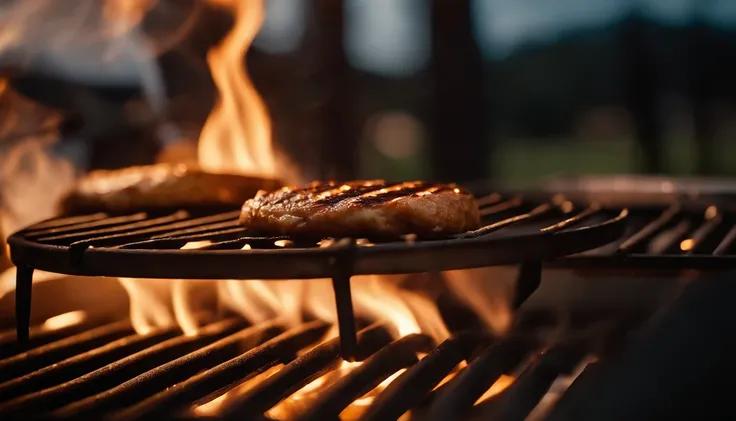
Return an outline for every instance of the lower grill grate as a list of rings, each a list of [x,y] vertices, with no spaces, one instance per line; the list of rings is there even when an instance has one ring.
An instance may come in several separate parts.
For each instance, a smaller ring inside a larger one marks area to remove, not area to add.
[[[586,251],[557,263],[567,266],[606,267],[617,266],[621,267],[686,269],[719,270],[735,268],[734,257],[736,253],[736,211],[725,206],[686,207],[678,202],[668,207],[656,208],[630,209],[627,227],[624,234],[619,240],[598,248]]]
[[[15,352],[0,361],[0,419],[107,419],[119,421],[146,419],[279,419],[322,420],[335,419],[348,408],[342,417],[366,420],[397,419],[408,411],[427,420],[470,419],[478,412],[499,414],[500,419],[523,419],[532,412],[558,377],[572,374],[612,344],[623,341],[621,322],[592,322],[587,326],[573,328],[559,340],[547,343],[540,339],[546,326],[529,327],[523,320],[511,335],[502,339],[475,332],[458,332],[439,345],[425,334],[412,334],[392,341],[393,329],[381,323],[360,329],[358,339],[360,364],[343,372],[339,338],[321,341],[330,326],[318,320],[289,328],[278,319],[250,327],[238,318],[229,318],[206,325],[197,336],[184,336],[176,329],[159,329],[142,336],[135,333],[127,320],[99,325],[47,344]],[[301,404],[295,396],[303,388],[326,374],[335,381]],[[511,384],[504,392],[475,404],[490,388]],[[391,376],[393,381],[379,392],[373,390]],[[298,411],[282,401],[300,404]]]

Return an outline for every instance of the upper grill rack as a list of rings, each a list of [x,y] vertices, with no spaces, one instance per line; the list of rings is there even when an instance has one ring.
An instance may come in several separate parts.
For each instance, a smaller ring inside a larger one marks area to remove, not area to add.
[[[8,241],[15,264],[66,274],[158,278],[227,279],[302,279],[331,277],[345,272],[345,267],[336,262],[349,262],[350,274],[415,273],[487,266],[533,260],[543,260],[589,249],[613,241],[622,231],[626,211],[614,215],[595,205],[578,209],[568,202],[558,200],[544,203],[524,201],[523,197],[494,194],[478,198],[484,225],[481,229],[450,238],[428,239],[405,238],[391,241],[301,239],[255,236],[237,223],[238,211],[210,214],[195,210],[181,210],[165,214],[139,213],[117,216],[102,213],[48,220],[30,227],[12,236]],[[201,247],[181,250],[189,243],[198,243]]]
[[[53,219],[32,226],[8,238],[12,259],[18,268],[16,284],[16,314],[19,339],[27,339],[30,316],[32,277],[34,269],[76,275],[151,278],[224,279],[289,279],[332,278],[343,357],[351,361],[358,350],[349,279],[354,275],[430,272],[516,263],[527,263],[520,273],[515,302],[520,303],[534,291],[539,283],[541,267],[537,262],[586,250],[612,242],[621,235],[625,226],[627,210],[612,214],[598,205],[577,208],[570,202],[559,198],[542,202],[530,202],[522,197],[494,194],[476,198],[484,225],[478,230],[443,239],[419,239],[413,238],[375,243],[364,239],[314,240],[253,236],[237,223],[238,210],[214,214],[192,208],[167,214],[137,213],[119,216],[102,213]],[[207,241],[206,245],[192,250],[186,245]]]

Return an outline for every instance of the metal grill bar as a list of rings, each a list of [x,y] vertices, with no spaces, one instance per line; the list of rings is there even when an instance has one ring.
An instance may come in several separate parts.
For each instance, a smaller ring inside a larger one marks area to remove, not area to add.
[[[545,395],[554,381],[562,374],[566,374],[572,371],[581,360],[584,355],[579,343],[573,343],[556,347],[542,354],[537,361],[526,368],[510,387],[497,397],[498,401],[493,411],[493,419],[508,421],[524,421]]]
[[[322,344],[288,364],[279,372],[263,381],[255,388],[246,393],[237,404],[225,409],[223,416],[228,417],[243,417],[253,414],[262,414],[310,382],[337,368],[340,363],[340,347],[339,339],[335,338]],[[359,332],[358,337],[359,343],[363,352],[368,355],[386,344],[390,341],[390,337],[382,325],[374,325]]]
[[[34,229],[39,230],[57,228],[84,223],[85,224],[90,224],[97,220],[108,219],[109,215],[105,213],[96,213],[94,214],[77,216],[57,218],[44,222],[39,223],[34,225]]]
[[[30,238],[38,238],[60,236],[77,232],[84,231],[88,232],[94,229],[132,223],[148,219],[148,215],[143,212],[125,216],[113,217],[109,217],[105,214],[96,214],[91,216],[90,220],[85,220],[85,217],[78,217],[80,221],[72,224],[64,224],[45,229],[39,229],[39,225],[35,225],[31,231],[26,235]],[[46,225],[42,223],[40,225],[42,228]]]
[[[454,336],[442,343],[432,352],[394,381],[377,397],[361,418],[362,421],[372,421],[397,419],[410,408],[418,406],[423,399],[462,361],[468,358],[471,350],[478,342],[478,336],[465,333]]]
[[[20,353],[82,332],[97,325],[83,320],[83,323],[75,324],[58,329],[49,330],[40,325],[29,329],[29,337],[27,341],[18,343],[15,331],[7,331],[0,335],[0,359],[9,357]]]
[[[123,320],[82,333],[20,354],[0,361],[0,383],[28,373],[50,364],[131,334],[133,329],[129,321]]]
[[[134,233],[139,232],[145,233],[160,232],[163,226],[165,230],[171,223],[181,221],[189,217],[189,213],[185,211],[178,211],[173,214],[166,216],[149,219],[141,219],[135,218],[136,222],[133,222],[120,225],[114,225],[111,227],[92,230],[90,231],[86,230],[65,234],[39,238],[37,242],[52,244],[73,244],[83,239],[89,241],[93,241],[98,239],[111,237],[116,238],[114,234],[123,233],[127,233],[124,237],[130,236]],[[148,228],[159,226],[158,228]]]
[[[649,241],[655,234],[665,228],[681,211],[681,207],[678,205],[673,205],[659,216],[659,217],[652,221],[639,231],[620,244],[619,249],[621,252],[632,251],[639,245]]]
[[[317,341],[326,331],[329,326],[319,321],[306,324],[282,334],[255,347],[237,357],[199,374],[114,415],[109,419],[116,421],[136,420],[184,410],[187,406],[217,391],[240,382],[263,369],[269,367],[279,361],[286,361],[299,350]]]
[[[230,391],[218,414],[203,418],[222,421],[229,419],[265,419],[265,412],[307,384],[341,366],[339,339],[334,338],[306,351],[321,339],[329,326],[323,322],[310,322],[282,333],[282,322],[275,320],[242,330],[242,321],[228,319],[203,327],[196,337],[178,336],[170,339],[172,331],[164,329],[139,338],[137,342],[129,336],[43,368],[29,375],[12,381],[13,389],[0,387],[0,391],[15,391],[11,394],[0,393],[0,416],[4,419],[30,418],[75,419],[109,419],[115,421],[195,419],[185,414],[195,406]],[[531,360],[517,380],[504,392],[479,405],[472,405],[502,373],[508,373],[540,348],[534,339],[537,331],[527,323],[517,327],[512,336],[487,347],[488,336],[467,332],[457,334],[435,348],[432,340],[424,335],[410,335],[392,341],[393,333],[380,323],[361,330],[359,337],[361,363],[321,391],[299,419],[332,419],[356,399],[399,370],[408,368],[384,390],[380,391],[360,419],[396,419],[408,410],[415,410],[424,419],[443,419],[452,410],[453,419],[490,412],[500,419],[520,419],[533,408],[553,381],[571,370],[583,356],[597,348],[600,325],[568,334],[570,339]],[[240,385],[278,363],[287,364],[270,376],[238,392]],[[433,390],[463,360],[470,362],[454,378],[440,388]],[[51,381],[51,373],[80,377],[60,384],[65,380]],[[417,362],[417,353],[430,354]],[[473,359],[474,350],[486,349]],[[144,344],[154,344],[151,348],[139,350]],[[581,382],[589,376],[584,374],[574,382]],[[572,387],[569,393],[578,393],[580,387]],[[558,404],[564,410],[564,399]]]
[[[523,359],[530,345],[521,340],[509,340],[493,344],[480,355],[465,369],[449,382],[446,387],[439,395],[428,410],[426,420],[436,421],[465,417],[470,411],[473,405],[484,392],[503,374],[511,372]]]
[[[164,329],[145,336],[135,334],[127,336],[87,352],[77,354],[58,363],[44,367],[26,375],[17,377],[0,384],[0,401],[6,401],[24,394],[54,386],[83,375],[90,371],[110,364],[128,355],[152,346],[164,340],[173,338],[177,333],[175,329]]]
[[[200,330],[198,335],[194,337],[180,336],[160,343],[152,347],[128,356],[111,364],[69,381],[50,388],[40,390],[0,404],[0,416],[12,414],[32,414],[57,408],[70,402],[75,402],[116,386],[132,378],[167,362],[171,359],[192,352],[229,334],[243,326],[243,322],[236,319],[229,319],[206,326]]]
[[[435,345],[431,337],[419,334],[412,334],[401,338],[384,347],[375,353],[362,364],[343,377],[330,387],[310,409],[309,411],[297,419],[301,421],[318,421],[339,418],[339,414],[353,401],[362,396],[377,386],[384,380],[399,370],[411,366],[417,362],[417,353],[429,353]]]
[[[551,263],[553,266],[576,267],[639,268],[679,270],[685,269],[720,270],[736,269],[736,257],[733,246],[736,239],[736,212],[729,208],[719,208],[715,206],[689,207],[677,203],[665,209],[642,208],[629,211],[629,226],[627,232],[619,242],[580,253]]]
[[[144,399],[152,394],[185,380],[202,370],[209,369],[214,365],[225,361],[273,337],[282,332],[282,321],[273,321],[247,328],[177,359],[147,371],[145,376],[139,376],[109,390],[63,407],[53,412],[54,416],[64,419],[73,419],[79,417],[98,417],[105,413],[131,405]]]

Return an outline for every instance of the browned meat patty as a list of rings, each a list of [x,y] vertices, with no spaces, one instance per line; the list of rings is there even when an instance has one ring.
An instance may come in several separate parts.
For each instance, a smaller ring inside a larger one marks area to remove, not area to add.
[[[262,188],[274,189],[282,185],[279,181],[237,175],[208,173],[196,168],[174,164],[155,164],[157,165],[131,167],[118,170],[104,170],[92,171],[80,179],[73,190],[63,201],[62,205],[64,213],[99,212],[97,211],[123,212],[192,206],[241,206],[244,200],[251,198]]]
[[[416,181],[394,184],[381,180],[369,181],[356,181],[344,183],[328,182],[316,182],[300,188],[287,187],[268,193],[262,191],[243,205],[240,221],[246,227],[265,234],[325,237],[393,237],[408,234],[415,234],[421,237],[450,235],[477,229],[480,223],[478,206],[470,193],[454,185],[432,184]]]

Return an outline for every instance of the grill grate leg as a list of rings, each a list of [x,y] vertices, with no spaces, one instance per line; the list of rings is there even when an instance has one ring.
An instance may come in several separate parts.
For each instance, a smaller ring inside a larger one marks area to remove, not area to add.
[[[15,302],[16,310],[16,334],[18,342],[26,342],[29,338],[31,313],[32,283],[34,268],[27,266],[21,265],[17,267],[16,282],[16,295]]]
[[[519,271],[516,286],[516,291],[513,303],[513,308],[518,309],[536,290],[539,286],[541,282],[542,262],[527,262],[519,266]]]
[[[350,362],[355,361],[357,352],[357,337],[356,326],[353,308],[350,280],[351,276],[336,276],[332,278],[332,283],[335,297],[337,316],[342,358]]]

